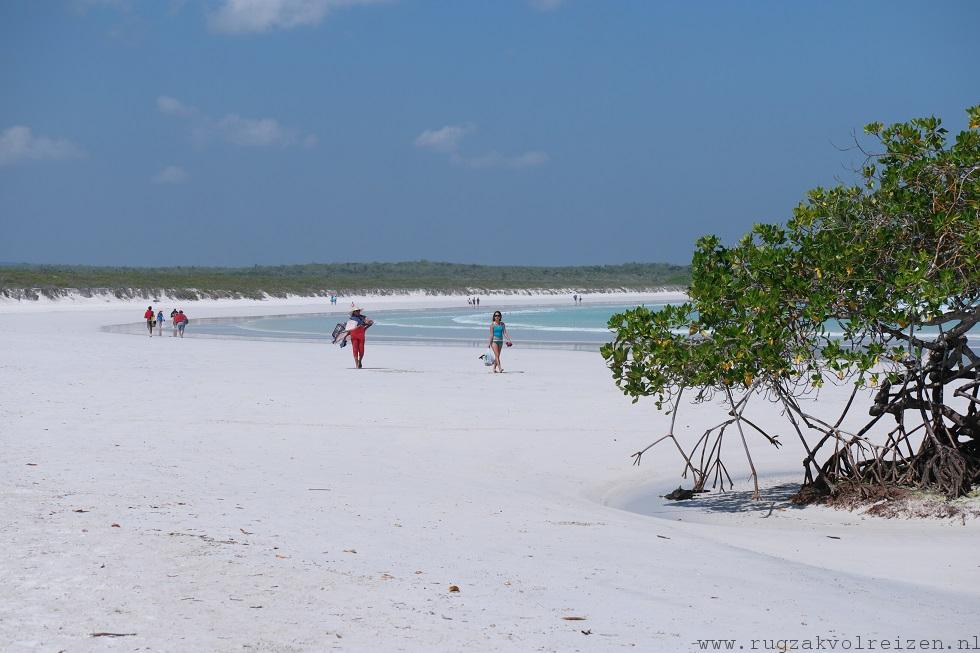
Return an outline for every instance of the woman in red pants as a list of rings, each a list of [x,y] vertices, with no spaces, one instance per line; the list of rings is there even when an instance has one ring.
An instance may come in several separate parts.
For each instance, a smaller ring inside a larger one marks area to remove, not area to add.
[[[362,368],[362,363],[364,354],[365,340],[365,331],[373,324],[373,320],[361,314],[361,307],[353,306],[351,312],[350,319],[358,324],[352,329],[348,329],[348,333],[351,342],[356,368]]]

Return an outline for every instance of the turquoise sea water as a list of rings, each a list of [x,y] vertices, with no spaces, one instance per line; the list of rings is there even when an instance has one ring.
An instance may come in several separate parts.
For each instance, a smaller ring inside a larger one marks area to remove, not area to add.
[[[367,334],[371,341],[380,343],[466,345],[485,345],[489,338],[489,327],[493,310],[501,310],[510,336],[516,344],[533,347],[597,350],[600,345],[611,340],[612,336],[606,325],[613,314],[634,308],[636,304],[610,303],[595,303],[541,306],[497,307],[487,302],[483,308],[470,307],[412,310],[366,310],[365,314],[376,321]],[[236,338],[321,342],[330,340],[330,334],[336,324],[347,320],[347,312],[339,310],[317,314],[192,319],[186,334],[191,337]],[[111,331],[144,334],[145,324],[139,323],[106,328]],[[839,335],[840,327],[834,323],[827,323],[829,332]],[[980,338],[980,327],[972,331],[969,337],[974,343]],[[653,302],[645,304],[653,309],[668,302]],[[167,322],[163,335],[169,335]]]
[[[488,338],[493,310],[502,310],[509,334],[514,342],[531,346],[594,349],[611,339],[607,324],[611,315],[633,307],[637,304],[591,304],[556,306],[493,307],[487,302],[480,308],[468,307],[416,310],[365,310],[365,314],[376,321],[368,333],[368,339],[376,342],[464,344],[484,344]],[[214,337],[239,337],[260,339],[327,340],[336,323],[347,321],[345,312],[318,314],[271,316],[228,319],[192,320],[187,335],[206,335]],[[651,307],[665,304],[647,303]]]

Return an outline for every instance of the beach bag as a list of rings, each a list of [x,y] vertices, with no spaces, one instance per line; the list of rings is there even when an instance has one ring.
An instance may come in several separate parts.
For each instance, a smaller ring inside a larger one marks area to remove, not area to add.
[[[488,349],[487,352],[480,356],[479,358],[483,360],[485,366],[492,366],[495,361],[495,356],[492,349]]]

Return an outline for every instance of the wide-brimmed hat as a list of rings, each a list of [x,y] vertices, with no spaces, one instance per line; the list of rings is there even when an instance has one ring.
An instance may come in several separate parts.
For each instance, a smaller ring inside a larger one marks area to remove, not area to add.
[[[361,307],[354,304],[352,304],[350,310],[351,313],[357,312],[362,310],[362,308]]]

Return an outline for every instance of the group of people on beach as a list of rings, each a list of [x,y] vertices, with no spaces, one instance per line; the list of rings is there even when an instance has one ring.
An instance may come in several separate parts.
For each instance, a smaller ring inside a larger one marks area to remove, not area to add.
[[[149,334],[151,338],[155,327],[158,332],[158,336],[162,336],[163,325],[165,320],[163,311],[159,310],[156,314],[151,306],[148,307],[144,314]],[[185,327],[189,320],[182,310],[177,309],[173,309],[170,314],[172,329],[172,336],[183,338]]]
[[[468,297],[467,300],[468,304],[472,306],[479,306],[480,304],[480,298],[478,297]]]
[[[349,320],[345,325],[338,324],[333,335],[333,344],[339,343],[341,348],[345,347],[349,339],[352,349],[356,369],[362,369],[365,347],[365,337],[367,329],[374,324],[373,320],[363,314],[361,307],[352,304]],[[488,365],[492,366],[492,373],[504,373],[501,363],[501,354],[504,346],[511,347],[513,344],[502,318],[502,313],[498,310],[493,313],[490,328],[488,346],[490,350]],[[487,353],[480,358],[487,359]]]

